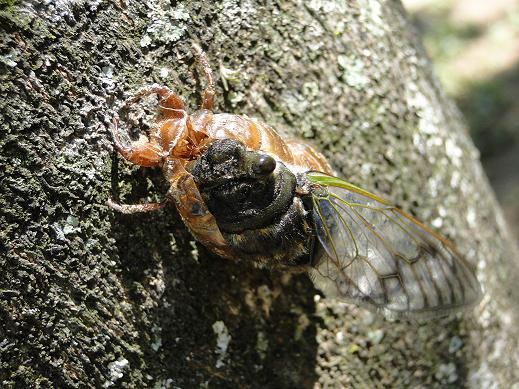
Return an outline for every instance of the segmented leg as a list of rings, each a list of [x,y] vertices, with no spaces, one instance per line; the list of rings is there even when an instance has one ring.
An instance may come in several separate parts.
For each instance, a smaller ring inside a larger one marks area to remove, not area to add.
[[[213,110],[214,106],[214,98],[215,94],[214,81],[211,68],[208,60],[205,53],[199,45],[193,43],[192,45],[198,56],[199,60],[202,65],[203,69],[207,79],[207,84],[206,88],[203,93],[202,109]]]
[[[117,211],[124,214],[131,214],[149,212],[156,211],[161,209],[165,207],[167,203],[167,200],[163,200],[162,202],[158,203],[134,204],[122,204],[114,201],[110,198],[107,202],[108,206]]]
[[[131,97],[126,100],[121,108],[124,108],[135,103],[144,97],[148,96],[152,94],[156,94],[160,97],[163,98],[163,97],[173,93],[168,87],[157,84],[153,84],[141,88],[136,91]]]
[[[140,166],[147,167],[159,166],[163,162],[163,158],[167,153],[156,134],[153,134],[149,139],[143,134],[138,141],[133,142],[126,146],[121,140],[118,128],[118,121],[114,118],[114,125],[112,131],[115,147],[120,154],[127,160]],[[132,96],[125,101],[120,109],[128,109],[144,97],[154,94],[158,95],[161,111],[160,120],[163,122],[170,119],[176,119],[181,118],[186,114],[184,104],[180,97],[171,91],[168,87],[155,84],[141,88]]]
[[[152,84],[152,85],[140,88],[135,94],[125,101],[121,108],[121,109],[125,109],[145,97],[156,93],[159,98],[159,107],[163,110],[161,119],[177,118],[185,116],[185,106],[181,98],[167,87],[156,84]]]
[[[112,129],[112,133],[115,149],[127,160],[139,166],[148,167],[160,166],[164,163],[164,158],[169,152],[163,148],[162,136],[160,126],[156,128],[159,133],[151,133],[149,139],[146,135],[141,135],[139,140],[126,144],[121,139],[118,127],[118,119],[114,117],[114,123]],[[159,104],[162,112],[160,123],[166,123],[181,118],[186,115],[184,104],[180,97],[174,93],[169,88],[156,84],[139,89],[136,93],[125,101],[120,109],[127,109],[144,97],[155,94],[159,97]],[[163,208],[166,204],[168,200],[164,200],[159,203],[135,204],[121,204],[111,199],[107,203],[110,207],[119,212],[126,214],[138,213],[155,211]],[[166,140],[166,144],[170,142]]]
[[[145,167],[152,167],[161,165],[163,161],[164,151],[159,143],[155,139],[149,140],[146,136],[142,135],[139,140],[133,142],[129,145],[125,145],[121,140],[118,128],[118,123],[117,119],[114,119],[114,124],[112,130],[114,145],[117,151],[127,160],[137,165]]]

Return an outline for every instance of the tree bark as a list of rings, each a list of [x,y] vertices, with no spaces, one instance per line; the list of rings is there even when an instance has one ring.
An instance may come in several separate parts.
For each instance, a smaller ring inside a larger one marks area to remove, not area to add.
[[[519,325],[518,252],[510,238],[461,116],[442,91],[400,2],[371,0],[341,1],[224,1],[220,2],[151,0],[146,2],[115,1],[9,2],[0,11],[1,41],[0,244],[0,382],[2,387],[342,387],[436,387],[455,386],[508,387],[519,381]],[[388,322],[368,312],[337,301],[322,299],[306,277],[271,273],[215,257],[193,241],[172,206],[153,214],[128,216],[115,214],[104,204],[114,191],[126,202],[135,203],[157,198],[166,188],[160,172],[134,168],[113,153],[109,131],[118,103],[138,87],[156,82],[173,87],[193,110],[197,107],[204,78],[194,61],[191,43],[199,42],[206,50],[217,77],[217,111],[256,116],[288,136],[309,138],[329,159],[338,173],[353,183],[387,197],[449,237],[478,269],[486,296],[472,314],[420,323]]]

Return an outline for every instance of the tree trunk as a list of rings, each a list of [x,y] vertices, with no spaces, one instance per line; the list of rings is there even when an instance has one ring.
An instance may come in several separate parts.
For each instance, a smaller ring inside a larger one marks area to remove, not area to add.
[[[1,7],[1,80],[0,261],[0,382],[2,387],[321,387],[510,386],[519,380],[518,328],[519,274],[517,255],[460,114],[441,90],[400,2],[370,0],[342,1],[224,1],[220,2],[151,0],[146,2],[109,1],[39,2],[14,0]],[[275,274],[216,257],[194,242],[172,206],[153,214],[127,216],[115,214],[104,204],[114,190],[128,204],[156,199],[166,188],[160,171],[133,168],[113,153],[109,131],[117,105],[136,88],[155,82],[173,87],[193,110],[199,105],[203,78],[193,59],[192,41],[204,46],[217,77],[217,111],[255,116],[289,136],[308,138],[327,156],[338,173],[351,182],[385,196],[448,236],[478,269],[487,294],[473,313],[424,323],[389,322],[348,304],[320,298],[307,277]]]

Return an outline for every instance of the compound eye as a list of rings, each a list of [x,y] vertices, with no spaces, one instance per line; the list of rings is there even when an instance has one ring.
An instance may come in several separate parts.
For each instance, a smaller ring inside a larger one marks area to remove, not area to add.
[[[268,155],[261,155],[256,162],[253,167],[254,173],[259,174],[266,175],[271,173],[275,170],[276,166],[276,162],[274,158]]]

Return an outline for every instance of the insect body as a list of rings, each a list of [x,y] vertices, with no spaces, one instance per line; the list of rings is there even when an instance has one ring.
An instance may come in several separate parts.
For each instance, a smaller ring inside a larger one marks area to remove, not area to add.
[[[476,303],[481,295],[480,286],[471,266],[446,239],[386,201],[339,178],[333,177],[331,168],[324,157],[309,145],[300,142],[283,140],[276,131],[266,125],[248,117],[229,114],[213,114],[214,88],[212,74],[203,52],[196,47],[209,83],[203,95],[202,109],[189,116],[180,97],[165,87],[156,85],[143,89],[126,103],[130,105],[145,95],[157,94],[159,98],[159,115],[151,134],[127,146],[121,139],[116,125],[114,131],[115,148],[129,161],[141,166],[161,166],[170,185],[166,200],[161,203],[137,205],[126,205],[109,202],[114,209],[127,213],[160,209],[169,200],[174,201],[181,216],[195,238],[219,256],[250,261],[258,265],[295,271],[307,271],[317,287],[327,294],[383,311],[387,314],[428,316],[447,313]]]

